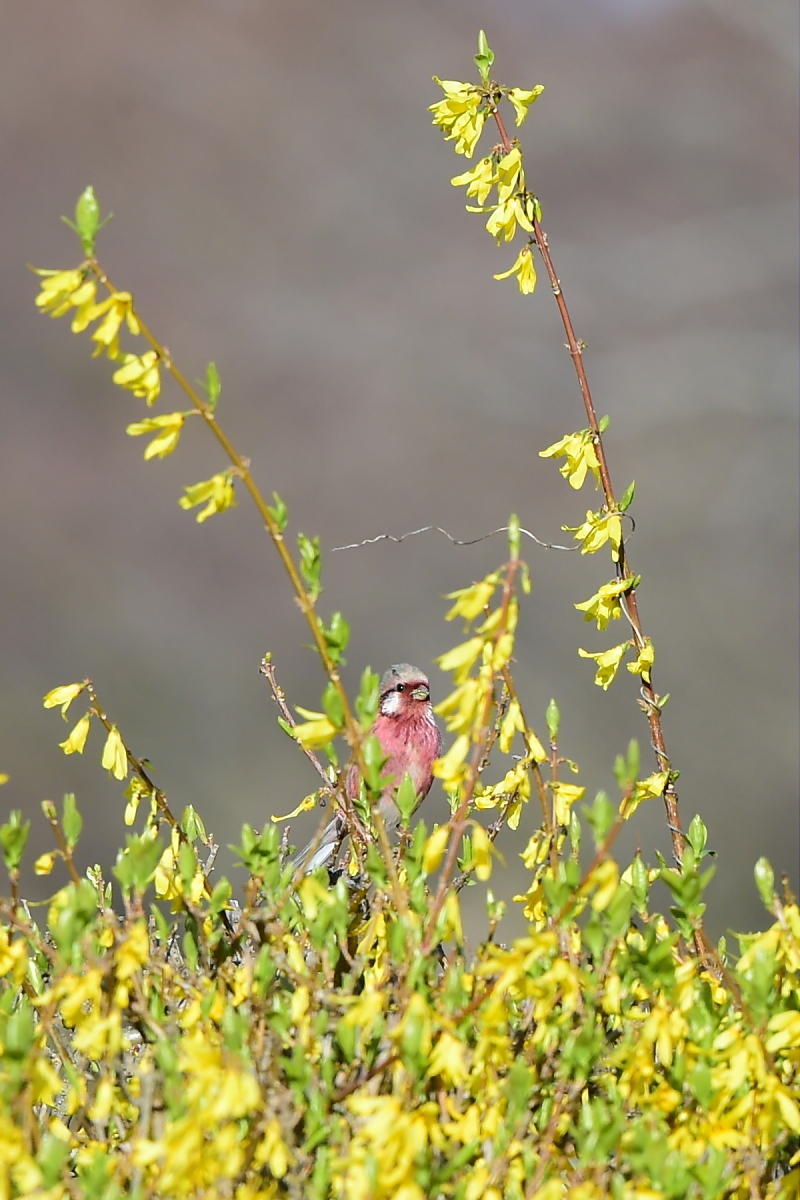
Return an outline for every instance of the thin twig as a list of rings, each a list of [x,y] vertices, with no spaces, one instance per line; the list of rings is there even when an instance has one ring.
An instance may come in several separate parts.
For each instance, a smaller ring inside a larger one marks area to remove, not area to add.
[[[332,552],[360,548],[383,541],[389,541],[399,544],[411,537],[430,532],[435,532],[445,536],[454,546],[471,546],[501,533],[509,533],[509,526],[499,527],[485,534],[470,539],[458,539],[443,527],[436,525],[428,525],[397,535],[383,533],[344,545],[332,547]],[[544,541],[525,528],[519,527],[519,533],[534,541],[538,546],[550,550],[573,552],[579,548],[575,545],[567,546]]]
[[[276,670],[270,655],[265,655],[262,659],[259,669],[260,674],[264,676],[268,683],[276,704],[283,718],[292,728],[296,727],[297,722],[286,700],[285,694],[276,677]],[[297,742],[299,746],[322,780],[326,794],[332,796],[335,792],[335,788],[325,767],[314,751],[306,746],[301,742]]]

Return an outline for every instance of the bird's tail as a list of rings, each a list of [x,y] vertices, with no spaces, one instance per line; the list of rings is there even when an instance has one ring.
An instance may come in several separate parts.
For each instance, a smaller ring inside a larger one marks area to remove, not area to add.
[[[343,817],[338,813],[328,824],[320,835],[314,837],[292,860],[292,865],[295,870],[302,869],[306,874],[310,874],[322,867],[332,865],[332,861],[346,834],[346,825]]]

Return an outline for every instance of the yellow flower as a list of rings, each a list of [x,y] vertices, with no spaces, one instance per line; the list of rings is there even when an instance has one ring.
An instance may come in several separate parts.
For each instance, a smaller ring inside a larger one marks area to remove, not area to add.
[[[144,920],[139,920],[130,925],[126,937],[117,945],[114,955],[118,980],[128,980],[147,962],[149,955],[149,938],[147,926]]]
[[[621,814],[627,821],[635,812],[642,802],[662,797],[670,775],[667,771],[654,773],[642,780],[637,781],[631,794],[626,796],[621,807]]]
[[[478,881],[485,882],[490,878],[492,871],[492,845],[486,830],[476,822],[472,825],[472,859]]]
[[[468,676],[483,647],[483,639],[479,636],[475,636],[440,656],[436,660],[442,670],[454,672],[455,683],[462,683]]]
[[[484,111],[466,112],[455,121],[451,135],[446,140],[455,139],[454,151],[469,158],[473,153],[482,131],[485,120]]]
[[[50,690],[43,698],[43,704],[45,708],[61,707],[62,717],[66,718],[66,713],[71,703],[84,689],[86,683],[73,683],[68,685],[62,685]]]
[[[506,271],[493,276],[495,280],[503,280],[515,275],[517,279],[520,294],[532,294],[536,288],[537,276],[532,251],[530,245],[522,249],[511,267]]]
[[[280,1124],[277,1119],[273,1117],[268,1122],[263,1131],[262,1138],[255,1148],[254,1163],[259,1167],[266,1166],[273,1177],[280,1179],[285,1175],[292,1161],[291,1155],[282,1135]]]
[[[622,611],[619,597],[630,589],[634,581],[634,577],[628,577],[624,579],[613,580],[603,586],[586,601],[573,605],[576,609],[584,613],[584,619],[588,621],[595,620],[597,629],[604,630],[608,625],[610,620],[617,619],[621,616]]]
[[[607,691],[615,677],[625,653],[631,642],[625,642],[598,653],[590,653],[582,649],[578,649],[579,656],[593,660],[597,663],[597,668],[594,683]]]
[[[502,204],[509,199],[515,192],[524,191],[524,176],[521,153],[518,147],[514,147],[498,161],[496,170],[497,178],[498,199]]]
[[[446,825],[439,825],[428,837],[424,845],[422,855],[422,866],[425,873],[430,874],[438,870],[448,844],[450,835],[450,827]]]
[[[664,771],[651,774],[646,778],[637,782],[635,786],[634,797],[635,801],[640,802],[651,799],[655,799],[663,795],[669,776],[668,771]]]
[[[455,140],[455,152],[471,157],[485,121],[485,112],[480,109],[484,99],[473,85],[456,81],[444,81],[434,76],[435,81],[445,93],[444,99],[430,106],[428,110],[433,113],[433,124],[439,126],[445,134],[445,140]]]
[[[633,662],[627,664],[627,670],[634,674],[639,674],[646,683],[650,683],[650,673],[655,660],[655,649],[651,639],[647,637],[636,658]]]
[[[318,793],[311,793],[304,798],[292,811],[282,816],[271,814],[271,820],[276,823],[291,819],[303,812],[312,810],[316,807],[318,799]],[[295,727],[300,729],[300,726]]]
[[[39,856],[34,863],[34,872],[38,875],[48,875],[52,872],[57,856],[55,852],[48,852]]]
[[[501,722],[498,741],[501,753],[509,753],[516,731],[524,732],[525,728],[518,700],[514,699],[510,701]]]
[[[178,901],[184,894],[183,881],[178,863],[179,840],[174,831],[171,843],[163,852],[160,858],[153,877],[155,893],[159,898],[172,901]]]
[[[591,901],[592,907],[597,911],[604,911],[609,905],[618,891],[619,885],[619,869],[616,863],[610,859],[606,859],[595,868],[590,879],[594,889]]]
[[[521,801],[527,801],[531,795],[531,782],[529,770],[529,762],[527,758],[523,758],[510,768],[499,782],[490,787],[476,799],[476,807],[480,809],[497,807],[499,801],[514,798]]]
[[[530,233],[534,232],[532,220],[535,210],[533,198],[529,196],[522,197],[518,195],[514,195],[497,206],[486,221],[486,231],[498,241],[510,241],[516,234],[518,225]]]
[[[571,810],[574,804],[581,800],[586,790],[584,786],[559,782],[555,782],[548,784],[554,796],[555,806],[555,824],[565,826],[569,824]]]
[[[121,356],[122,366],[117,369],[112,376],[113,383],[132,392],[136,396],[145,398],[148,406],[153,405],[160,394],[159,359],[156,351],[151,350],[139,355],[127,352]]]
[[[447,598],[456,601],[446,614],[446,619],[450,620],[459,615],[469,622],[482,613],[489,603],[499,582],[499,572],[493,572],[482,580],[465,589],[460,589],[447,594]]]
[[[525,734],[525,740],[528,746],[531,756],[536,763],[546,762],[549,757],[540,740],[533,730],[528,730]]]
[[[612,549],[612,561],[618,561],[622,537],[622,527],[620,513],[603,511],[597,512],[587,511],[585,523],[577,527],[561,527],[566,531],[573,533],[576,540],[584,543],[581,549],[581,554],[594,553],[610,541]]]
[[[183,425],[186,419],[186,414],[179,411],[145,419],[127,426],[126,433],[130,436],[137,436],[152,433],[157,435],[147,445],[144,452],[145,461],[157,457],[163,458],[174,451],[178,443]]]
[[[180,506],[186,510],[201,504],[205,505],[196,516],[197,523],[202,523],[214,514],[223,512],[236,506],[236,501],[233,482],[230,472],[217,473],[209,479],[186,487],[184,496],[179,499]]]
[[[104,352],[113,360],[119,356],[119,332],[124,322],[132,335],[140,334],[139,322],[133,310],[133,298],[129,292],[114,292],[102,303],[94,307],[90,320],[100,317],[104,318],[92,333],[92,340],[97,343],[95,356]]]
[[[71,325],[71,332],[76,333],[83,332],[94,318],[96,305],[96,282],[92,279],[86,279],[84,283],[72,294],[70,302],[76,309]]]
[[[469,751],[469,739],[465,734],[461,734],[456,739],[446,755],[435,761],[433,768],[434,776],[441,779],[446,790],[455,790],[466,773],[465,760]]]
[[[545,86],[538,84],[531,89],[512,88],[508,93],[508,98],[515,110],[516,116],[516,124],[519,128],[526,118],[529,108],[543,92]]]
[[[112,726],[107,736],[102,755],[101,764],[103,768],[109,770],[116,779],[121,781],[126,778],[128,771],[127,755],[123,741],[116,726]]]
[[[466,1047],[460,1040],[446,1030],[442,1030],[430,1054],[426,1073],[427,1077],[441,1076],[445,1082],[459,1086],[469,1078],[469,1070],[467,1066]]]
[[[328,743],[335,735],[337,731],[336,727],[327,715],[321,712],[316,712],[297,705],[298,711],[308,719],[292,728],[292,735],[305,749],[317,749]]]
[[[480,678],[469,678],[435,706],[435,712],[445,717],[447,729],[452,732],[465,733],[470,730],[476,717],[479,705],[485,696],[485,689]]]
[[[599,481],[599,466],[593,436],[589,429],[585,429],[569,434],[539,453],[539,457],[564,457],[565,461],[559,468],[560,472],[574,490],[581,489],[589,470],[597,481]]]
[[[74,303],[73,297],[82,286],[85,276],[84,268],[62,270],[36,269],[35,273],[43,277],[39,294],[34,302],[39,309],[55,318],[64,315]]]
[[[480,206],[484,204],[491,189],[497,180],[493,159],[485,156],[472,170],[452,178],[450,182],[454,186],[466,186],[466,196],[476,198]]]
[[[83,754],[91,723],[90,717],[87,713],[79,720],[65,740],[59,744],[64,753],[68,755],[75,753]]]

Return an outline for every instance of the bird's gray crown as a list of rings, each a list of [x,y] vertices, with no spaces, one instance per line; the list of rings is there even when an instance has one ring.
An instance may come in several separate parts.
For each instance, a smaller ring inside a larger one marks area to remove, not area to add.
[[[391,666],[383,675],[380,685],[380,691],[382,695],[388,691],[396,687],[397,683],[428,684],[428,679],[424,672],[418,668],[408,663],[399,663]]]

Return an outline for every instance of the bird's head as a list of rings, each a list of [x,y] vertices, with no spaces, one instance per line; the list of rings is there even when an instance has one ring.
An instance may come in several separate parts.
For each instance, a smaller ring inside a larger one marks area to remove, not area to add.
[[[380,713],[384,716],[408,719],[419,719],[432,720],[432,710],[430,704],[430,691],[428,679],[424,672],[409,663],[392,665],[383,675],[380,685]]]

